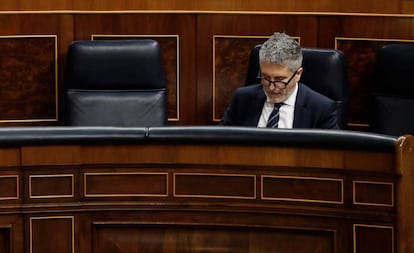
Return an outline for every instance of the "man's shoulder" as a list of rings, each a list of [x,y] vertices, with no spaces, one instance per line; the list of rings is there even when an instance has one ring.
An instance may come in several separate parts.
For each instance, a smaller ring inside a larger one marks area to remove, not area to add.
[[[300,92],[303,94],[305,94],[311,98],[312,100],[321,102],[334,103],[334,101],[325,95],[314,90],[305,84],[301,83],[299,83],[299,88],[298,92]]]

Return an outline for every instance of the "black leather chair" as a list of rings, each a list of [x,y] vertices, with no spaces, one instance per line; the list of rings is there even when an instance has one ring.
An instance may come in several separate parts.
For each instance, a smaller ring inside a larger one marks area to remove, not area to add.
[[[64,99],[64,124],[70,126],[103,126],[136,127],[161,126],[167,125],[167,97],[166,82],[160,47],[156,41],[150,40],[125,40],[101,41],[75,41],[69,46],[66,65]]]
[[[406,44],[389,44],[379,49],[378,53],[376,75],[377,79],[373,89],[374,91],[372,105],[373,112],[370,124],[372,131],[392,135],[400,136],[406,134],[414,134],[414,76],[412,72],[414,68],[414,44]]]
[[[301,82],[307,85],[314,90],[336,101],[337,105],[338,119],[339,127],[346,130],[348,122],[348,107],[349,101],[348,82],[346,68],[346,60],[343,53],[338,50],[332,49],[302,48],[303,58],[303,66],[304,70],[301,78]],[[261,45],[256,45],[251,51],[246,80],[246,85],[248,85],[260,83],[260,79],[257,78],[260,68],[259,59],[259,52]]]

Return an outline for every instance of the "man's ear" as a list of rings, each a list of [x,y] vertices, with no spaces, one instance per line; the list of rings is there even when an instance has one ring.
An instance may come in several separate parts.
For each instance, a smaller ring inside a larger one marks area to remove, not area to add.
[[[297,70],[296,75],[295,79],[297,83],[298,81],[299,83],[299,81],[303,72],[303,67],[301,67]]]

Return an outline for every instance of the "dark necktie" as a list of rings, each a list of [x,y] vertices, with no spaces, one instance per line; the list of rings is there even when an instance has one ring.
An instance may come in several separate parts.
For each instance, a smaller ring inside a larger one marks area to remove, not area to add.
[[[274,106],[274,108],[269,117],[266,127],[269,128],[278,128],[279,118],[279,110],[283,103],[275,103]]]

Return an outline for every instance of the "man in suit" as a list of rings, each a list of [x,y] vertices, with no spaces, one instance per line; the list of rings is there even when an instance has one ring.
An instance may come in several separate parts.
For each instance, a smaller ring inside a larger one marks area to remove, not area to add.
[[[297,41],[284,33],[274,33],[262,46],[259,53],[260,67],[259,77],[262,83],[238,88],[233,97],[230,105],[227,109],[224,116],[221,120],[220,125],[268,127],[279,128],[306,128],[339,129],[337,121],[335,102],[305,85],[299,82],[303,70],[302,65],[302,53]]]

